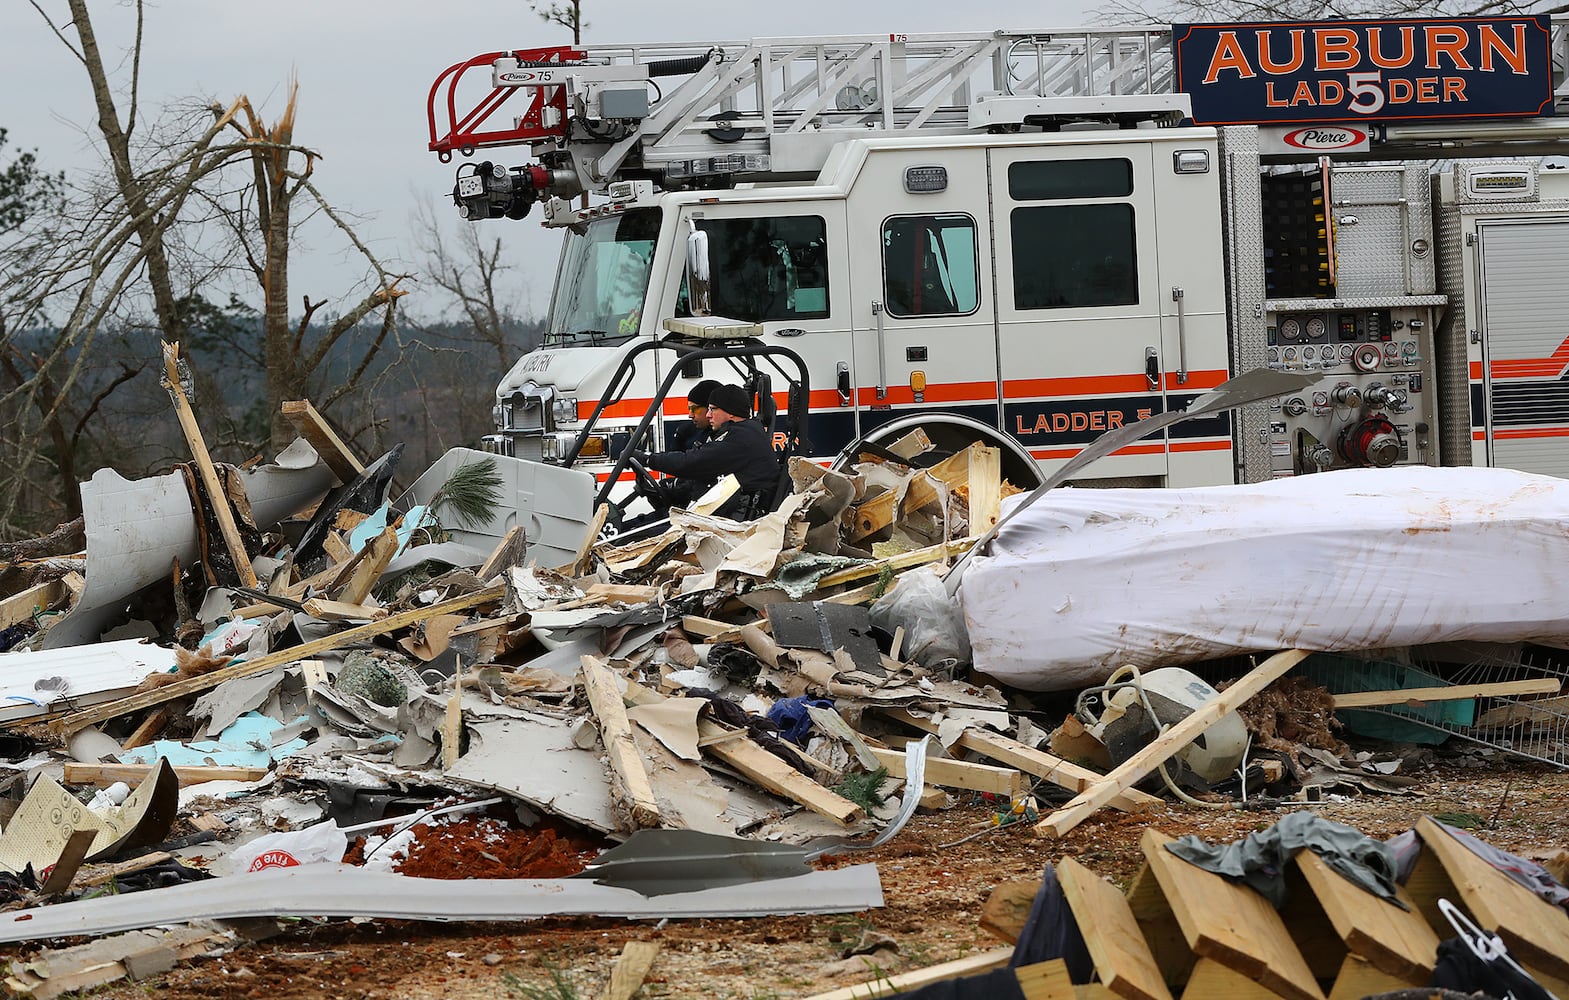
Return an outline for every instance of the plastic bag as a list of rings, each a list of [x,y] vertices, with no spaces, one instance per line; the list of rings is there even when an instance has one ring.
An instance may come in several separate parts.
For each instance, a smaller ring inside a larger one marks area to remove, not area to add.
[[[227,874],[234,875],[315,863],[336,863],[342,861],[348,843],[346,834],[331,820],[300,830],[264,835],[239,846],[228,856]]]
[[[901,655],[903,659],[931,669],[967,665],[971,659],[971,648],[962,610],[957,600],[949,596],[940,577],[930,569],[918,568],[901,576],[892,589],[872,605],[869,614],[873,625],[891,634],[900,626],[905,630]]]

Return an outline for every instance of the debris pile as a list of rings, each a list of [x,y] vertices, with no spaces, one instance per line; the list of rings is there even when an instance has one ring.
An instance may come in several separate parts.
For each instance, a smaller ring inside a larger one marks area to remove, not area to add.
[[[1066,700],[1006,687],[972,667],[976,580],[997,569],[997,555],[978,557],[957,598],[953,565],[997,529],[1010,495],[997,449],[978,444],[940,457],[921,431],[830,470],[792,457],[789,493],[772,513],[747,523],[716,516],[735,479],[643,530],[611,535],[607,508],[580,510],[582,473],[457,448],[398,493],[399,449],[365,465],[352,455],[306,402],[288,406],[304,436],[271,467],[225,475],[192,432],[193,469],[134,483],[104,472],[84,486],[86,550],[17,562],[30,575],[0,609],[13,651],[0,658],[0,724],[11,738],[0,784],[0,941],[122,931],[182,920],[294,915],[513,920],[547,914],[688,916],[857,911],[882,902],[874,866],[818,867],[815,860],[886,843],[918,808],[949,808],[957,791],[990,797],[993,824],[1060,838],[1102,807],[1137,812],[1174,797],[1199,807],[1268,807],[1338,791],[1410,793],[1399,757],[1352,750],[1337,716],[1397,709],[1401,724],[1460,736],[1486,724],[1539,733],[1532,746],[1563,743],[1559,669],[1515,662],[1512,672],[1441,674],[1360,650],[1353,666],[1300,649],[1197,665],[1175,648],[1153,649]],[[1056,649],[1058,607],[1050,602],[1014,620],[1011,656]],[[138,873],[159,892],[95,899],[94,887]],[[766,895],[743,891],[758,878],[777,880]],[[981,631],[996,652],[996,621]]]

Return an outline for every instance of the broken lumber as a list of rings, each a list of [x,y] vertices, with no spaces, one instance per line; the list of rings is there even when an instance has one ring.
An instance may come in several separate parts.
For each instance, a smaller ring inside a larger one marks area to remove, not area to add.
[[[385,617],[388,613],[385,608],[322,598],[311,598],[302,603],[305,612],[313,617],[327,621],[374,620]]]
[[[1062,837],[1091,814],[1133,786],[1190,743],[1221,717],[1249,700],[1309,655],[1306,650],[1289,650],[1276,653],[1183,719],[1173,725],[1067,804],[1053,812],[1033,828],[1038,836]]]
[[[290,421],[342,484],[351,483],[364,472],[365,467],[308,400],[290,400],[281,402],[281,413]]]
[[[389,526],[364,546],[339,572],[327,589],[328,593],[334,600],[352,605],[363,603],[399,549],[400,543],[395,529]]]
[[[97,787],[107,787],[118,781],[134,785],[145,779],[155,766],[146,764],[94,764],[65,762],[62,783],[91,785]],[[256,781],[266,777],[271,772],[269,767],[190,765],[173,767],[181,786],[219,780],[240,781]]]
[[[976,539],[964,539],[936,544],[858,566],[853,566],[824,576],[818,583],[818,589],[835,586],[879,575],[886,569],[896,573],[914,567],[960,555],[969,549]]]
[[[887,447],[887,451],[907,461],[919,455],[933,450],[935,446],[924,428],[917,427],[895,441]]]
[[[1081,792],[1101,781],[1104,776],[1090,769],[994,733],[972,727],[962,734],[956,745],[1003,763],[1072,791]],[[1135,811],[1163,804],[1163,799],[1131,788],[1112,798],[1109,804],[1120,810]],[[926,732],[936,734],[940,728],[930,720],[916,716],[903,709],[882,709],[884,715]]]
[[[710,719],[699,719],[699,739],[711,741],[706,744],[700,743],[703,750],[730,766],[765,790],[789,799],[839,824],[847,826],[865,816],[862,807],[803,775],[738,730],[731,732]],[[725,739],[732,732],[739,734]]]
[[[477,575],[481,581],[487,582],[505,570],[523,564],[527,548],[527,538],[522,525],[514,525],[504,535],[478,570]]]
[[[37,612],[46,610],[66,596],[67,591],[63,581],[53,580],[34,586],[0,601],[0,628],[8,628],[30,618]]]
[[[612,969],[610,982],[600,1000],[630,1000],[645,980],[660,949],[659,942],[630,941],[626,944]]]
[[[1015,769],[937,757],[927,757],[924,780],[929,784],[1007,796],[1012,799],[1021,795],[1024,787],[1022,773]],[[907,777],[905,753],[873,747],[868,747],[871,754],[876,757],[879,765],[887,769],[890,776],[901,779]]]
[[[560,569],[564,575],[575,578],[586,574],[591,566],[594,547],[608,517],[609,509],[608,503],[601,503],[596,510],[594,517],[587,529],[572,562]]]
[[[980,449],[971,458],[968,473],[968,536],[976,537],[990,530],[999,520],[1002,495],[1001,456],[999,448],[990,447]]]
[[[892,977],[885,976],[856,985],[812,996],[807,1000],[866,1000],[908,991],[934,983],[997,969],[1007,965],[1015,950],[1011,945]]]
[[[853,514],[853,527],[848,536],[852,543],[859,542],[894,523],[902,510],[914,511],[938,500],[945,489],[962,484],[968,476],[971,461],[985,447],[978,442],[929,468],[916,471],[908,481],[902,495],[896,489],[880,494],[860,504]]]
[[[1534,678],[1514,681],[1358,692],[1332,695],[1335,709],[1339,709],[1394,705],[1487,697],[1505,697],[1536,694],[1557,694],[1561,689],[1561,680],[1556,678]]]
[[[503,599],[507,589],[499,584],[425,607],[414,609],[253,659],[230,665],[207,674],[189,678],[102,704],[66,716],[57,724],[60,730],[68,734],[86,726],[207,690],[229,680],[257,675],[284,664],[293,663],[356,641],[388,633],[443,614],[466,610]]]
[[[178,420],[190,447],[194,461],[205,488],[226,547],[243,586],[255,588],[259,585],[236,524],[227,493],[219,479],[190,403],[185,394],[178,369],[178,344],[163,343],[165,386],[173,402]]]
[[[55,896],[64,893],[80,868],[98,834],[95,828],[78,828],[71,832],[57,861],[47,871],[39,890],[44,896]]]
[[[30,959],[12,961],[5,985],[15,995],[45,1000],[71,993],[92,989],[131,976],[150,975],[173,966],[177,962],[209,952],[234,938],[232,932],[215,929],[211,924],[194,924],[134,931],[67,948],[46,950]]]
[[[126,738],[121,748],[129,749],[145,745],[153,741],[169,722],[172,711],[167,705],[149,713],[143,720]]]
[[[581,668],[588,700],[599,725],[601,740],[606,749],[611,772],[611,783],[614,794],[627,808],[634,827],[654,827],[660,824],[660,810],[644,763],[636,745],[626,713],[621,689],[613,672],[595,657],[586,655],[581,658]]]

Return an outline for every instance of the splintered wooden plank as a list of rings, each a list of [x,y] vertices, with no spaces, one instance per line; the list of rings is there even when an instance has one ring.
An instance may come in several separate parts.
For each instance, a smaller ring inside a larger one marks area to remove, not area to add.
[[[626,712],[621,689],[613,672],[594,656],[584,655],[580,661],[587,696],[599,726],[601,740],[606,749],[614,788],[618,797],[625,805],[634,824],[640,827],[657,827],[662,817],[645,764],[637,748]]]
[[[1173,839],[1153,829],[1146,829],[1140,843],[1146,862],[1175,917],[1192,952],[1292,1000],[1325,1000],[1309,967],[1275,909],[1261,893],[1180,859],[1164,847]]]
[[[1560,979],[1569,979],[1569,915],[1563,908],[1553,906],[1490,865],[1427,816],[1419,820],[1416,829],[1426,851],[1432,851],[1459,896],[1459,901],[1483,929],[1498,933],[1516,960]]]
[[[1102,983],[1115,995],[1130,1000],[1173,1000],[1159,967],[1126,897],[1113,886],[1073,858],[1065,858],[1058,864],[1057,875],[1069,906],[1079,927],[1085,930],[1084,938]]]
[[[1253,697],[1307,656],[1305,650],[1288,650],[1273,655],[1150,742],[1069,803],[1053,812],[1033,828],[1036,835],[1062,837],[1093,813],[1127,790],[1185,747],[1222,717]]]
[[[1397,890],[1397,897],[1412,908],[1406,910],[1363,889],[1334,871],[1315,852],[1304,850],[1297,854],[1295,862],[1336,932],[1349,950],[1384,972],[1415,985],[1425,984],[1432,974],[1439,939],[1403,890]]]
[[[1002,496],[1001,454],[999,448],[989,447],[978,450],[971,458],[968,473],[968,485],[969,537],[978,537],[993,528],[999,519]]]
[[[600,1000],[630,1000],[645,980],[660,949],[659,942],[632,941],[627,943],[612,969],[610,982]]]
[[[466,610],[503,599],[506,593],[505,585],[486,588],[423,608],[417,608],[298,645],[234,664],[206,674],[189,678],[70,714],[60,720],[60,729],[68,734],[83,727],[143,709],[167,703],[217,686],[229,680],[258,675],[279,666],[310,658],[319,653],[345,646],[360,640],[392,632],[441,615]]]
[[[846,827],[865,815],[862,807],[803,775],[739,731],[727,730],[711,720],[699,719],[700,745],[704,751],[732,767],[765,790],[793,801]]]
[[[308,400],[282,401],[281,412],[314,449],[341,483],[350,483],[364,471],[363,465],[322,416]]]
[[[0,628],[7,628],[32,617],[36,612],[46,610],[65,597],[67,591],[64,583],[59,580],[53,580],[31,587],[0,602]]]
[[[917,471],[908,482],[901,504],[896,490],[883,493],[859,505],[854,512],[850,540],[857,543],[896,522],[900,510],[914,511],[936,501],[942,488],[962,484],[966,479],[971,461],[984,447],[979,442],[927,469]]]
[[[253,589],[258,587],[258,581],[238,530],[226,492],[220,481],[193,411],[183,389],[177,366],[179,346],[165,343],[163,349],[165,368],[165,386],[173,402],[178,420],[191,450],[194,462],[207,492],[209,501],[227,549],[243,585]]]
[[[399,549],[399,540],[395,529],[389,526],[371,540],[342,568],[328,588],[328,592],[334,600],[355,606],[363,603]]]
[[[1070,791],[1081,792],[1101,781],[1104,776],[1090,769],[983,729],[973,728],[962,733],[957,743],[960,748],[977,753],[1053,783]],[[1109,805],[1120,810],[1134,811],[1164,804],[1158,797],[1133,789],[1111,798]],[[884,715],[926,732],[936,734],[939,727],[930,720],[914,715],[903,709],[884,709]]]

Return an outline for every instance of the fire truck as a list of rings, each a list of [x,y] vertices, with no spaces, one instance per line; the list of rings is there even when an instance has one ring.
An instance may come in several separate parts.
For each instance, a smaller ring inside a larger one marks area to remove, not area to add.
[[[1088,466],[1082,485],[1184,486],[1252,481],[1351,466],[1476,463],[1569,476],[1569,170],[1551,166],[1569,131],[1552,116],[1564,60],[1563,25],[1543,18],[922,34],[538,48],[483,53],[446,69],[429,91],[430,148],[456,167],[454,202],[467,220],[537,217],[565,232],[543,346],[519,360],[499,383],[489,452],[607,473],[651,403],[654,433],[668,438],[686,417],[685,388],[726,371],[655,351],[628,372],[621,363],[640,345],[663,337],[787,346],[810,370],[809,393],[755,385],[778,409],[810,407],[812,455],[828,459],[851,441],[888,442],[920,425],[943,452],[979,439],[1001,448],[1010,480],[1030,486],[1106,431],[1183,407],[1234,373],[1268,366],[1317,374],[1311,388],[1278,400],[1175,424]],[[1260,84],[1266,120],[1233,115],[1203,87]],[[1488,105],[1483,69],[1515,88],[1523,111]],[[1211,48],[1185,63],[1181,47],[1207,31]],[[1358,72],[1352,58],[1374,59],[1378,72]],[[530,162],[501,158],[528,146]]]

